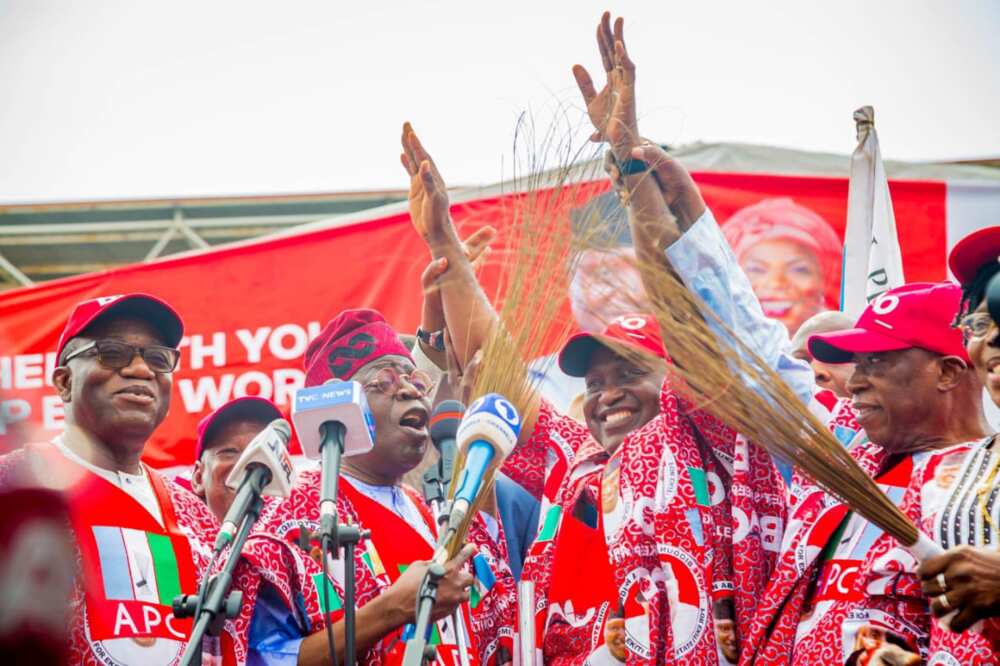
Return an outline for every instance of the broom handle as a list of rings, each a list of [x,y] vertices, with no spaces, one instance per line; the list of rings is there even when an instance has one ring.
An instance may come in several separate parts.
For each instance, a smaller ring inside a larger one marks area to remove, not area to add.
[[[921,562],[929,558],[938,556],[944,553],[943,548],[921,531],[918,531],[918,536],[916,542],[908,547],[912,554]]]
[[[929,558],[939,556],[945,552],[941,545],[931,539],[921,531],[918,531],[918,537],[916,542],[908,547],[912,554],[921,562]],[[954,610],[949,613],[938,620],[943,627],[950,630],[950,623],[958,611]]]

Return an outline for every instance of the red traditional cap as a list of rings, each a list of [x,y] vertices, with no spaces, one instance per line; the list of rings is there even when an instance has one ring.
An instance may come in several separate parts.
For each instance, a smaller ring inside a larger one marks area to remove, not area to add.
[[[811,336],[808,342],[810,353],[822,363],[845,363],[852,361],[854,353],[869,353],[898,350],[919,347],[942,355],[957,356],[969,363],[960,331],[952,325],[960,304],[961,289],[953,283],[912,283],[890,290],[873,301],[864,311],[853,329]]]
[[[205,444],[222,424],[242,419],[258,420],[267,423],[282,417],[282,412],[272,401],[258,396],[244,396],[227,402],[203,418],[197,426],[196,459],[200,458],[205,449]]]
[[[598,347],[607,345],[602,341],[606,340],[627,345],[662,358],[666,358],[666,353],[661,337],[658,323],[653,316],[642,314],[627,314],[614,318],[599,336],[586,332],[580,332],[572,336],[564,346],[559,355],[559,366],[568,376],[583,377],[589,368],[591,356]]]
[[[306,351],[304,359],[304,368],[306,372],[305,386],[318,386],[333,378],[346,380],[353,376],[361,367],[377,358],[388,355],[400,355],[412,361],[411,354],[401,341],[396,332],[379,312],[371,309],[344,310],[326,325],[317,338],[312,341]]]
[[[1000,226],[994,226],[978,230],[966,236],[958,242],[950,252],[948,262],[951,272],[961,284],[968,284],[973,280],[981,267],[990,262],[996,262],[1000,256]]]
[[[177,347],[183,335],[183,322],[175,310],[163,300],[151,295],[140,293],[122,295],[104,296],[82,302],[76,305],[59,339],[56,358],[60,357],[65,346],[71,339],[79,335],[88,327],[99,319],[112,315],[131,315],[149,322],[162,334],[165,346]]]

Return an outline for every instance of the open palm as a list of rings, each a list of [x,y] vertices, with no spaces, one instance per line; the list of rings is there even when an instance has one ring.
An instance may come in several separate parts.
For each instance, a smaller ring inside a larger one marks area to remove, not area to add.
[[[588,71],[581,65],[574,65],[573,73],[587,106],[587,111],[595,130],[591,137],[592,141],[607,141],[618,159],[627,159],[629,151],[640,142],[635,109],[635,66],[627,54],[624,43],[623,18],[616,19],[612,30],[609,13],[605,12],[597,29],[597,41],[607,79],[605,86],[598,92]]]
[[[449,204],[447,188],[436,166],[409,123],[404,123],[401,141],[403,150],[400,159],[410,178],[410,186],[408,200],[412,223],[417,232],[426,240],[445,231],[449,224]]]

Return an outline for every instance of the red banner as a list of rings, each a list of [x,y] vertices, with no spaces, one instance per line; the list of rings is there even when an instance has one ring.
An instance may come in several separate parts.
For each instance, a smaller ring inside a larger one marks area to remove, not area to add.
[[[175,373],[170,415],[146,447],[145,461],[160,468],[191,463],[196,422],[208,411],[237,395],[265,395],[286,408],[293,393],[302,383],[301,357],[311,337],[344,307],[378,308],[400,332],[414,332],[419,322],[421,303],[420,275],[430,257],[422,240],[415,234],[405,213],[374,220],[275,239],[258,241],[104,272],[73,277],[0,294],[0,397],[0,447],[12,445],[14,429],[33,439],[50,438],[62,428],[62,405],[50,386],[57,338],[74,303],[97,296],[139,291],[156,294],[174,305],[185,321],[180,369]],[[846,217],[847,179],[702,173],[695,176],[721,225],[742,208],[773,197],[788,197],[822,217],[842,240]],[[945,278],[945,184],[937,182],[892,182],[891,186],[907,280],[940,280]],[[452,213],[463,235],[486,222],[499,228],[501,246],[510,224],[510,195],[456,204]],[[498,268],[487,267],[482,278],[488,289],[498,281]]]

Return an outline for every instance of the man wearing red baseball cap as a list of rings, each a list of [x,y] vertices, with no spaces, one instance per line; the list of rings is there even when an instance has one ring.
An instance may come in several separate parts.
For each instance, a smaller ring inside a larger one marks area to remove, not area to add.
[[[960,331],[953,327],[961,292],[955,285],[923,283],[894,288],[871,303],[851,329],[809,337],[809,353],[823,364],[856,364],[845,386],[853,399],[837,405],[829,423],[832,431],[850,445],[853,457],[915,521],[921,521],[920,503],[902,502],[916,471],[929,460],[934,450],[981,439],[988,430],[979,396],[980,384],[971,369]],[[866,619],[890,623],[925,655],[932,627],[927,622],[927,603],[914,594],[917,584],[915,559],[885,534],[848,510],[804,477],[796,473],[791,490],[790,516],[779,561],[742,644],[752,651],[751,660],[808,663],[847,658]],[[682,276],[718,314],[738,311],[736,333],[763,358],[779,358],[781,347],[757,348],[762,338],[751,333],[763,328],[751,307],[732,305],[746,280],[719,241],[719,231],[703,225],[692,229],[667,254]],[[693,266],[712,267],[711,274],[728,275],[714,283],[686,271]],[[891,583],[870,584],[893,571]],[[753,492],[753,484],[740,492]]]
[[[180,318],[170,305],[154,296],[139,293],[95,298],[76,305],[59,339],[53,383],[65,406],[65,432],[48,443],[30,444],[0,460],[0,477],[8,477],[19,469],[34,469],[36,475],[62,490],[67,498],[79,561],[71,607],[70,632],[73,664],[121,663],[172,664],[178,660],[192,627],[190,620],[177,620],[171,605],[176,594],[194,593],[206,564],[206,542],[218,528],[214,517],[198,499],[140,462],[145,443],[166,416],[170,403],[172,376],[180,355],[177,348],[184,329]],[[221,650],[231,658],[235,654],[232,636],[224,634]]]
[[[252,440],[271,422],[282,417],[280,409],[270,400],[255,396],[244,396],[227,402],[202,419],[197,426],[196,459],[191,478],[192,491],[203,499],[217,519],[222,521],[235,497],[235,491],[226,485],[226,480],[240,456]]]
[[[545,660],[569,660],[579,664],[604,647],[604,629],[609,618],[621,608],[630,658],[665,660],[685,656],[698,662],[716,658],[717,651],[710,623],[712,590],[732,592],[736,588],[733,563],[738,558],[747,570],[740,584],[740,599],[751,597],[767,577],[761,542],[777,550],[773,527],[780,524],[784,496],[762,492],[731,499],[725,489],[730,476],[747,474],[781,488],[781,480],[768,457],[687,401],[666,379],[666,355],[656,320],[645,313],[614,318],[600,335],[579,334],[570,340],[558,358],[562,371],[585,379],[585,426],[560,413],[542,398],[525,415],[520,441],[502,470],[543,502],[541,528],[521,575],[535,584],[536,645]],[[500,322],[463,255],[457,234],[447,215],[446,196],[432,162],[410,128],[404,128],[404,163],[411,177],[411,215],[435,256],[448,259],[447,276],[439,281],[448,327],[460,363],[467,363]],[[751,538],[734,547],[732,520],[737,511],[745,524],[752,515],[769,527],[765,537],[756,527]],[[685,584],[659,587],[653,577],[665,571]],[[432,210],[415,202],[436,201]]]
[[[375,441],[372,451],[343,458],[338,498],[339,521],[354,524],[369,534],[357,548],[357,650],[365,660],[391,664],[400,664],[406,646],[402,638],[403,626],[415,622],[416,595],[437,541],[437,521],[421,496],[402,482],[404,475],[421,463],[429,443],[429,421],[433,380],[417,366],[396,332],[378,311],[367,309],[346,310],[330,321],[312,342],[305,353],[306,386],[319,386],[330,380],[357,381],[363,386],[374,421]],[[469,530],[470,545],[446,565],[447,575],[440,581],[433,616],[437,623],[439,663],[456,661],[462,641],[468,646],[471,664],[484,663],[501,648],[512,652],[513,645],[500,646],[500,612],[514,605],[514,583],[502,549],[503,535],[494,519],[477,516]],[[304,471],[290,495],[268,511],[258,530],[292,543],[317,543],[311,536],[319,530],[320,470]],[[298,663],[329,663],[326,637],[321,633],[303,637],[289,636],[281,650],[286,654],[298,654]],[[483,592],[470,604],[470,586],[475,582],[464,566],[479,548],[473,562]],[[334,615],[337,650],[343,650],[343,624]],[[343,589],[343,565],[333,566],[338,589]],[[322,558],[320,550],[313,545],[314,558]],[[498,531],[493,535],[486,520],[490,520]]]

